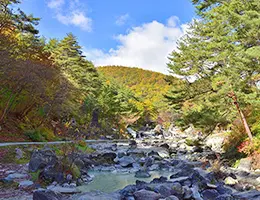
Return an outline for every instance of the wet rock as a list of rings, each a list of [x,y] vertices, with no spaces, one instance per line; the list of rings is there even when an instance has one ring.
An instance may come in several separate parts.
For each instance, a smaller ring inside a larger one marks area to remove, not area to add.
[[[135,177],[138,178],[147,178],[151,177],[150,173],[146,170],[142,169],[140,170],[135,173]]]
[[[154,161],[155,160],[151,157],[147,157],[145,160],[144,165],[144,167],[149,167],[153,165]]]
[[[236,200],[234,197],[228,194],[224,194],[219,196],[214,200]]]
[[[170,147],[167,143],[164,143],[159,146],[166,149],[167,149],[171,148]]]
[[[121,198],[120,199],[120,194],[116,192],[112,193],[105,193],[98,191],[93,191],[91,192],[87,192],[79,195],[75,195],[70,198],[70,200],[120,200]]]
[[[260,198],[260,191],[255,190],[251,190],[251,191],[242,192],[238,192],[233,194],[234,197],[242,199],[259,200]]]
[[[19,187],[22,188],[26,188],[31,187],[34,183],[33,182],[28,180],[24,180],[24,181],[19,182]]]
[[[10,174],[4,179],[8,180],[23,179],[28,177],[28,175],[27,174],[13,173],[14,174]]]
[[[120,190],[119,194],[120,193],[122,197],[124,197],[133,196],[134,192],[138,191],[137,190],[137,186],[133,185],[129,185],[127,186],[121,190]]]
[[[173,195],[166,197],[165,200],[179,200],[179,198]]]
[[[175,192],[172,188],[171,185],[167,184],[159,184],[161,185],[157,185],[155,188],[155,191],[159,193],[164,197],[167,197],[171,195]]]
[[[178,182],[183,183],[188,180],[189,180],[189,177],[187,176],[183,176],[185,177],[181,177],[170,179],[171,182]]]
[[[178,197],[179,197],[179,198],[183,196],[184,192],[184,191],[181,184],[177,182],[178,183],[173,183],[172,186],[173,193],[171,194],[173,194]]]
[[[217,196],[218,198],[219,194],[217,191],[218,190],[211,189],[207,189],[205,190],[201,193],[201,194],[203,198],[204,199],[211,200],[215,200]]]
[[[184,193],[184,197],[182,198],[186,199],[190,199],[192,197],[192,193],[193,194],[191,189],[187,186],[183,186]]]
[[[144,200],[146,199],[149,200],[147,199],[152,200],[159,200],[162,196],[159,194],[152,191],[148,191],[148,190],[143,189],[141,190],[140,190],[134,193],[134,196],[136,200]]]
[[[228,188],[221,184],[222,185],[218,185],[216,189],[217,190],[219,194],[232,194],[232,190],[229,188]]]
[[[112,152],[113,151],[117,151],[117,144],[113,144],[111,147]]]
[[[52,192],[54,191],[46,190],[38,190],[40,191],[35,191],[33,194],[33,200],[62,200],[62,196],[58,193]]]
[[[52,166],[49,166],[45,167],[43,171],[42,171],[40,176],[44,179],[52,182],[55,181],[59,183],[63,182],[64,180],[64,176],[62,172],[56,168],[55,168]]]
[[[203,200],[199,192],[198,186],[196,185],[195,185],[190,188],[192,192],[192,197],[196,200]]]
[[[52,186],[47,187],[47,189],[57,193],[66,194],[73,194],[80,193],[80,192],[77,188],[73,187],[69,187],[69,184],[68,187],[64,187],[57,185],[58,186],[54,186],[50,185]]]
[[[163,183],[167,181],[167,177],[162,176],[159,178],[155,178],[149,183]]]
[[[132,164],[135,163],[135,159],[134,161],[133,157],[129,156],[123,156],[122,158],[118,158],[120,159],[118,160],[120,165],[123,167],[132,167]]]
[[[42,150],[35,150],[32,155],[29,164],[29,171],[32,172],[36,172],[38,170],[44,169],[47,165],[51,165],[54,166],[56,164],[57,160],[57,158],[55,154],[51,149],[46,148]]]
[[[138,137],[137,136],[137,132],[130,128],[127,128],[128,133],[134,138]]]
[[[162,158],[169,158],[169,152],[167,150],[163,149],[159,149],[158,151],[158,155]]]

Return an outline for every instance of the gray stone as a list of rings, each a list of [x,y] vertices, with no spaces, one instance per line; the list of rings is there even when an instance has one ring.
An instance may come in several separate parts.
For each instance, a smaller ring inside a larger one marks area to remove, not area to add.
[[[33,182],[28,180],[24,180],[24,181],[19,182],[19,187],[22,188],[27,188],[33,185],[34,183]]]
[[[173,194],[174,191],[172,189],[170,185],[162,184],[161,185],[157,185],[155,188],[155,191],[159,193],[164,197],[167,197]]]
[[[73,194],[80,193],[80,192],[77,188],[71,187],[67,186],[69,187],[55,186],[50,186],[48,187],[47,188],[47,189],[57,193],[66,194]]]
[[[143,189],[141,190],[140,190],[134,193],[134,196],[136,200],[159,200],[162,196],[159,194],[152,191],[148,191],[148,190]]]
[[[234,200],[236,199],[232,196],[228,194],[224,194],[219,196],[214,200]]]
[[[23,156],[24,153],[21,149],[17,148],[15,149],[16,155],[16,159],[18,159],[18,160],[24,157]]]
[[[88,192],[78,195],[74,195],[69,199],[72,200],[120,200],[121,198],[120,199],[120,194],[116,192],[112,193],[105,193],[97,191],[91,191],[93,192]]]
[[[191,189],[187,186],[183,186],[184,193],[184,197],[182,198],[186,199],[190,199],[192,197],[192,193],[193,194]]]
[[[29,171],[31,172],[35,172],[40,169],[42,169],[48,165],[55,165],[57,162],[57,158],[55,154],[52,150],[48,149],[45,149],[41,150],[35,150],[32,155],[29,164]]]
[[[191,187],[192,193],[192,197],[196,200],[203,200],[201,197],[200,193],[199,192],[198,187],[199,186],[195,185]]]
[[[6,178],[7,180],[22,179],[26,178],[29,176],[27,174],[13,173],[14,174],[9,174]]]
[[[234,179],[233,178],[229,176],[230,177],[225,178],[224,183],[227,185],[234,185],[238,183],[238,180]]]
[[[119,158],[119,164],[123,167],[131,167],[132,165],[135,161],[133,158],[134,157],[128,156],[124,156],[121,158]]]
[[[239,169],[237,170],[245,171],[249,172],[251,169],[252,163],[252,159],[250,158],[244,158],[242,159],[241,159],[237,168]]]
[[[59,194],[49,190],[38,190],[40,191],[35,191],[33,194],[33,200],[62,200],[62,196]]]
[[[219,195],[220,194],[216,191],[218,190],[211,189],[208,189],[204,190],[201,194],[203,198],[204,199],[211,200],[215,200]]]
[[[166,197],[165,200],[179,200],[179,198],[173,195]]]
[[[252,191],[240,192],[234,193],[233,196],[237,198],[254,200],[259,200],[260,198],[260,191],[254,190],[250,190]]]
[[[138,178],[147,178],[151,177],[150,173],[146,170],[142,169],[140,170],[139,170],[135,173],[135,177]]]

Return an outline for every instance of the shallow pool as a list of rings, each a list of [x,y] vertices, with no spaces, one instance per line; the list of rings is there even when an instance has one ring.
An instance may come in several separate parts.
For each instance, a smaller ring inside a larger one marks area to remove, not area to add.
[[[88,192],[98,190],[98,191],[107,192],[113,192],[122,189],[126,186],[128,185],[135,184],[136,180],[140,180],[148,182],[154,179],[154,178],[158,178],[161,176],[169,177],[172,173],[167,171],[154,171],[150,172],[151,176],[152,177],[146,178],[136,178],[134,173],[123,173],[103,172],[98,172],[92,171],[88,173],[90,174],[88,175],[94,176],[93,181],[86,185],[80,186],[79,189],[80,190],[84,192]]]

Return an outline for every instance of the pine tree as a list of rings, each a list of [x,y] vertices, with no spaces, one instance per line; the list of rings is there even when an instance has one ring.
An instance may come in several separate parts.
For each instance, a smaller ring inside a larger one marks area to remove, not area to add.
[[[170,57],[169,67],[173,73],[183,76],[186,80],[182,83],[183,87],[178,91],[174,90],[174,95],[167,95],[173,103],[180,102],[182,109],[184,104],[187,101],[193,104],[187,112],[191,113],[201,112],[205,110],[215,111],[212,113],[218,113],[218,116],[224,116],[227,120],[232,120],[236,115],[240,115],[250,138],[252,138],[251,133],[244,117],[242,110],[249,105],[259,106],[259,90],[256,83],[259,82],[260,60],[259,61],[260,49],[259,45],[260,37],[259,31],[260,25],[260,2],[256,0],[245,1],[241,0],[217,1],[218,0],[205,1],[194,0],[193,2],[197,7],[197,11],[201,18],[201,20],[195,22],[191,25],[189,33],[180,42],[177,51],[173,51]],[[191,79],[195,80],[192,84]],[[235,104],[235,106],[230,105]]]

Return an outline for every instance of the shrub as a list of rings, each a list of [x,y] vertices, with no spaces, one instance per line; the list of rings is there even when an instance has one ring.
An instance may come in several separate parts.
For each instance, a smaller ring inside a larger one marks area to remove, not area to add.
[[[56,138],[53,132],[50,130],[46,128],[39,128],[37,129],[29,130],[25,132],[25,135],[31,139],[33,141],[40,142],[51,141],[56,139]]]
[[[33,141],[38,142],[42,142],[46,141],[42,134],[37,130],[29,130],[25,132],[25,135],[31,139]]]

